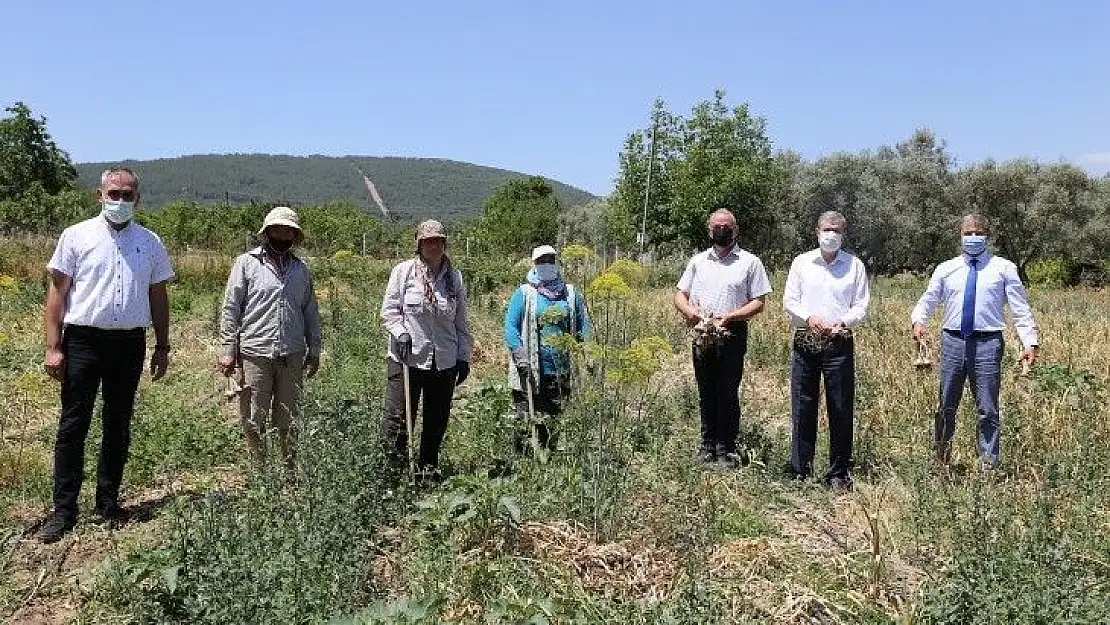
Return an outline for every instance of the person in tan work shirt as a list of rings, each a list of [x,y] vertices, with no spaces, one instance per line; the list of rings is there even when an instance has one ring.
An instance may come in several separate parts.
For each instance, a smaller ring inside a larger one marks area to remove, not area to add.
[[[297,213],[288,207],[276,207],[268,213],[258,234],[263,244],[237,257],[228,278],[220,324],[221,353],[215,366],[226,376],[233,376],[237,365],[241,367],[241,389],[239,393],[239,410],[250,457],[261,466],[267,457],[266,428],[273,420],[286,469],[291,476],[295,466],[295,445],[300,412],[300,400],[304,378],[313,376],[318,370],[321,347],[320,317],[311,274],[307,266],[292,250],[304,240]]]
[[[419,442],[417,482],[434,485],[441,479],[438,470],[439,454],[448,423],[454,387],[468,378],[473,343],[469,327],[466,292],[461,273],[455,268],[446,252],[447,235],[442,223],[427,219],[418,226],[415,238],[415,257],[397,264],[392,270],[382,302],[381,319],[388,334],[386,403],[382,426],[383,442],[392,470],[399,469],[409,441],[406,420],[404,377],[407,373],[411,382],[409,400],[411,413],[415,415],[423,396],[423,425]]]

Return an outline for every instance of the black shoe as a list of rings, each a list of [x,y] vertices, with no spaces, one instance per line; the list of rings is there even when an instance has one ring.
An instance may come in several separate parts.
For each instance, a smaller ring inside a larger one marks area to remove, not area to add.
[[[833,494],[842,494],[850,492],[853,490],[853,483],[850,477],[841,477],[833,477],[829,482],[829,487]]]
[[[110,503],[96,508],[95,513],[102,521],[114,527],[126,523],[130,518],[130,514],[127,510],[116,503]]]
[[[702,448],[698,450],[696,457],[698,461],[704,463],[708,464],[714,462],[717,457],[715,451],[710,449]]]
[[[76,520],[70,517],[54,514],[39,531],[36,535],[37,539],[44,544],[50,544],[59,541],[64,535],[72,530],[76,524]]]

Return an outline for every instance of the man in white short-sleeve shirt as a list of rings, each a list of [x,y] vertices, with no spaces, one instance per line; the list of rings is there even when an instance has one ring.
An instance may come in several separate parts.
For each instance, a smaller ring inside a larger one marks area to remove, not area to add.
[[[100,215],[64,229],[48,266],[50,279],[45,310],[45,372],[61,382],[61,412],[54,454],[54,513],[37,535],[44,542],[55,542],[76,525],[78,498],[83,478],[85,440],[90,425],[97,392],[101,388],[103,428],[95,500],[96,513],[110,523],[125,520],[126,515],[119,503],[119,489],[127,458],[135,394],[144,365],[146,350],[146,327],[153,325],[156,341],[149,366],[154,380],[162,378],[169,362],[167,281],[174,276],[167,251],[158,236],[132,221],[140,197],[138,177],[128,168],[116,167],[103,172],[97,194],[103,206]]]
[[[762,311],[766,295],[772,291],[769,279],[760,259],[737,245],[738,226],[734,214],[722,208],[709,216],[708,227],[713,246],[691,258],[677,286],[674,303],[688,325],[705,336],[696,340],[693,356],[694,373],[698,388],[701,435],[698,457],[703,463],[716,462],[723,468],[739,467],[736,449],[740,416],[739,393],[747,344],[748,320]]]

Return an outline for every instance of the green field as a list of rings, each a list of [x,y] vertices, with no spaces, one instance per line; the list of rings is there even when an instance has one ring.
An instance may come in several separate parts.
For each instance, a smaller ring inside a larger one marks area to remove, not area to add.
[[[296,487],[285,486],[279,476],[250,471],[233,409],[224,402],[222,379],[213,372],[217,313],[229,257],[196,254],[174,257],[179,279],[171,287],[173,363],[165,381],[141,385],[123,502],[138,511],[138,519],[113,532],[91,521],[91,482],[83,489],[83,520],[72,536],[45,547],[29,536],[50,505],[52,442],[59,404],[56,385],[42,373],[42,270],[51,242],[20,240],[0,247],[0,485],[0,610],[14,621],[281,623],[307,622],[674,623],[757,622],[1093,622],[1110,620],[1110,290],[1033,289],[1029,295],[1041,329],[1042,360],[1030,376],[1008,375],[1003,387],[1003,459],[998,475],[983,477],[976,468],[970,398],[965,398],[952,471],[938,471],[931,461],[929,443],[936,374],[915,372],[907,316],[924,283],[912,277],[875,281],[869,320],[857,333],[856,491],[836,498],[819,484],[791,482],[783,473],[789,445],[788,325],[781,308],[781,272],[766,310],[752,325],[743,390],[742,444],[751,461],[738,471],[706,470],[694,460],[698,416],[686,334],[668,302],[680,267],[624,265],[625,283],[602,281],[586,289],[599,343],[579,355],[584,382],[561,423],[561,450],[546,465],[512,454],[500,324],[504,303],[525,269],[492,260],[460,260],[471,292],[471,316],[477,343],[473,376],[457,394],[444,451],[445,482],[434,490],[390,489],[378,440],[385,345],[377,314],[390,264],[349,255],[312,260],[326,329],[322,372],[309,383]],[[1012,372],[1018,343],[1008,331],[1005,367]],[[94,468],[99,437],[90,435],[87,463]],[[571,276],[586,287],[595,275]]]

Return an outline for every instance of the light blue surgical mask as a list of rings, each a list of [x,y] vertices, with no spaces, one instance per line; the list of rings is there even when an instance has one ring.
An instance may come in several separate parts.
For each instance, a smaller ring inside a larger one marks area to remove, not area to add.
[[[559,273],[557,265],[550,263],[543,263],[535,265],[535,269],[536,277],[543,282],[554,280],[559,277]]]
[[[102,214],[105,219],[114,224],[124,224],[130,221],[134,215],[134,202],[122,201],[104,200],[102,207]]]
[[[971,256],[977,256],[984,252],[986,248],[986,235],[962,235],[961,242],[963,252]]]

